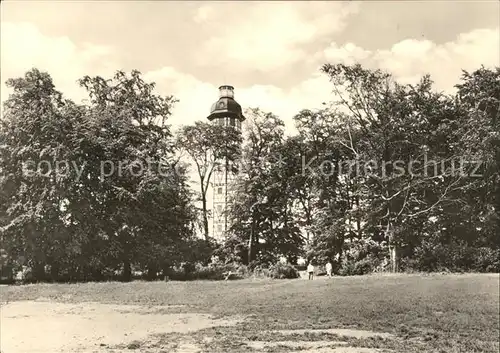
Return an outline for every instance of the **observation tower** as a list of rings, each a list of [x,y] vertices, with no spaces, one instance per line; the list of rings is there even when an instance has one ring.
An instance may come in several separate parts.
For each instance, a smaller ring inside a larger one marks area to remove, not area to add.
[[[228,196],[233,190],[237,168],[227,158],[214,169],[212,185],[213,197],[213,237],[219,242],[224,240],[226,231],[230,228],[228,215],[229,207],[229,201]],[[232,126],[241,132],[242,123],[245,119],[242,113],[242,107],[234,100],[234,87],[229,85],[224,85],[219,87],[219,100],[212,105],[210,115],[206,118],[214,124],[225,126]]]

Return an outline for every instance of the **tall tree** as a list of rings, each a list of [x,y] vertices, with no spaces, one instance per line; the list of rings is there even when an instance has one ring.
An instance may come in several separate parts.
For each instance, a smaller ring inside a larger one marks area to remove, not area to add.
[[[174,101],[172,97],[163,97],[153,94],[154,84],[144,82],[139,72],[133,71],[130,76],[120,71],[110,81],[99,77],[84,77],[79,83],[89,91],[90,103],[83,107],[64,99],[55,88],[49,75],[34,69],[21,78],[7,81],[14,91],[7,101],[1,129],[2,155],[1,199],[0,232],[9,254],[17,258],[20,265],[27,265],[32,268],[36,279],[43,281],[48,264],[53,278],[78,279],[99,279],[121,267],[124,279],[129,281],[134,264],[152,273],[168,265],[164,260],[179,252],[192,235],[191,195],[187,189],[185,174],[181,169],[174,170],[173,150],[174,146],[166,121]]]
[[[65,228],[63,205],[75,176],[74,169],[63,171],[56,169],[56,161],[72,161],[72,145],[69,137],[74,126],[79,124],[79,115],[76,108],[57,91],[49,75],[36,69],[26,73],[23,78],[9,79],[6,84],[14,90],[5,104],[4,114],[1,124],[2,158],[1,162],[2,176],[0,180],[2,202],[1,229],[2,242],[11,256],[15,256],[21,265],[26,265],[32,268],[36,279],[41,280],[45,279],[45,266],[64,253],[59,244],[72,241]],[[65,114],[69,112],[76,114]]]
[[[202,122],[195,122],[194,125],[185,126],[180,129],[177,135],[177,146],[180,151],[185,151],[195,166],[200,189],[199,198],[202,204],[202,215],[203,229],[205,240],[209,241],[209,210],[207,204],[207,194],[212,178],[213,173],[216,168],[231,164],[239,157],[241,140],[241,134],[235,127],[218,125]]]
[[[234,220],[231,230],[232,239],[228,242],[227,246],[232,247],[234,252],[240,253],[242,260],[248,263],[267,263],[276,261],[279,256],[284,256],[294,261],[300,253],[303,240],[293,214],[293,202],[291,190],[295,186],[290,184],[293,169],[288,168],[293,163],[284,144],[284,124],[282,120],[270,113],[266,113],[258,109],[252,109],[247,112],[247,117],[241,163],[241,169],[237,190],[233,196],[232,216]],[[296,156],[292,156],[296,163]]]
[[[500,68],[489,69],[482,67],[470,73],[464,71],[460,82],[457,86],[457,102],[460,106],[463,113],[455,131],[456,139],[455,147],[467,162],[476,166],[475,175],[471,180],[466,180],[465,187],[460,190],[465,202],[469,207],[464,207],[458,219],[451,223],[460,224],[466,219],[472,220],[468,226],[470,233],[478,233],[478,244],[500,246],[500,241],[498,237],[500,233]],[[471,217],[464,217],[464,212],[469,213]]]
[[[90,101],[87,113],[89,124],[83,144],[92,151],[87,151],[98,161],[99,169],[94,165],[84,183],[89,191],[90,204],[94,211],[93,216],[109,246],[110,256],[123,265],[123,278],[128,281],[131,277],[132,265],[146,242],[144,238],[151,240],[164,229],[178,230],[175,222],[182,222],[184,217],[175,213],[179,204],[179,184],[172,170],[174,145],[167,122],[172,106],[175,101],[173,97],[162,97],[154,93],[154,84],[144,82],[139,71],[132,71],[130,76],[118,71],[111,81],[98,77],[84,77],[79,83],[89,91]],[[180,237],[182,233],[173,232],[166,239],[173,241],[172,237]]]
[[[357,146],[348,146],[361,157],[366,181],[362,184],[366,191],[368,205],[367,221],[372,227],[381,226],[388,243],[393,262],[393,270],[397,269],[397,249],[404,246],[415,232],[413,219],[429,218],[444,207],[456,206],[460,201],[454,192],[465,177],[460,173],[452,173],[459,155],[448,147],[456,142],[453,132],[456,128],[460,111],[452,97],[432,91],[432,81],[425,76],[418,85],[402,85],[395,83],[390,75],[381,71],[371,71],[363,68],[359,65],[350,66],[342,65],[325,65],[322,70],[329,75],[341,105],[349,110],[348,116],[356,123],[355,127],[361,134]],[[436,162],[440,167],[430,173],[430,160]]]

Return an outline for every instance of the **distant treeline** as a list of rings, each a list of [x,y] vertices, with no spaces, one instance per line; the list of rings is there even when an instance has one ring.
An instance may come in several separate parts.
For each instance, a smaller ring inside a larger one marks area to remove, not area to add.
[[[248,110],[242,134],[232,128],[199,122],[172,132],[167,122],[176,101],[173,96],[164,97],[155,93],[153,83],[144,82],[139,72],[117,73],[110,81],[100,77],[84,77],[79,82],[90,94],[86,104],[69,101],[56,89],[49,74],[34,69],[6,84],[14,90],[4,105],[4,113],[0,123],[0,263],[4,280],[24,269],[32,280],[79,281],[119,278],[129,281],[137,271],[145,280],[169,277],[218,279],[224,271],[214,269],[214,263],[243,264],[246,272],[266,268],[273,278],[297,276],[293,269],[275,270],[279,260],[284,258],[294,265],[301,256],[319,266],[331,260],[337,273],[344,275],[361,274],[377,271],[457,271],[500,272],[500,68],[480,68],[472,73],[464,72],[454,94],[436,92],[428,75],[415,85],[398,84],[390,74],[356,65],[327,65],[321,69],[332,81],[332,102],[315,110],[302,110],[294,118],[298,134],[285,137],[283,119],[257,108]],[[211,215],[207,193],[214,169],[226,163],[238,166],[239,173],[228,216],[232,225],[224,244],[217,244],[211,239],[208,224]],[[194,170],[199,178],[199,190],[188,187],[188,170]]]

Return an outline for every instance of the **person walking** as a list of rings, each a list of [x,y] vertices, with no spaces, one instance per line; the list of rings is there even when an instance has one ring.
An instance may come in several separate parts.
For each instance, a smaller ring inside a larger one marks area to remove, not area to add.
[[[310,262],[307,267],[307,271],[309,275],[309,280],[312,280],[313,279],[314,271],[314,267],[311,262]]]
[[[325,267],[326,269],[327,275],[330,279],[332,276],[332,270],[333,266],[332,266],[331,262],[328,262]]]

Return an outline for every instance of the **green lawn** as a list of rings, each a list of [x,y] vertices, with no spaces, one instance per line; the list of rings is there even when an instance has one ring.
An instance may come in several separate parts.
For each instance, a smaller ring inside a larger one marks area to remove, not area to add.
[[[232,352],[245,351],[239,343],[245,340],[281,341],[280,335],[265,333],[268,329],[323,328],[352,327],[396,334],[398,339],[371,338],[355,340],[347,338],[353,346],[376,347],[391,349],[397,352],[499,352],[499,275],[466,275],[408,275],[343,277],[310,281],[304,280],[248,280],[220,282],[203,281],[187,282],[155,282],[60,284],[47,284],[1,287],[0,296],[1,301],[34,300],[40,297],[65,302],[75,302],[96,301],[104,303],[165,305],[182,304],[187,306],[170,310],[212,313],[217,316],[243,315],[248,318],[243,324],[233,327],[210,329],[192,335],[200,338],[210,336],[215,338],[205,347],[212,352]],[[306,335],[286,339],[315,340],[324,340],[326,334]]]

